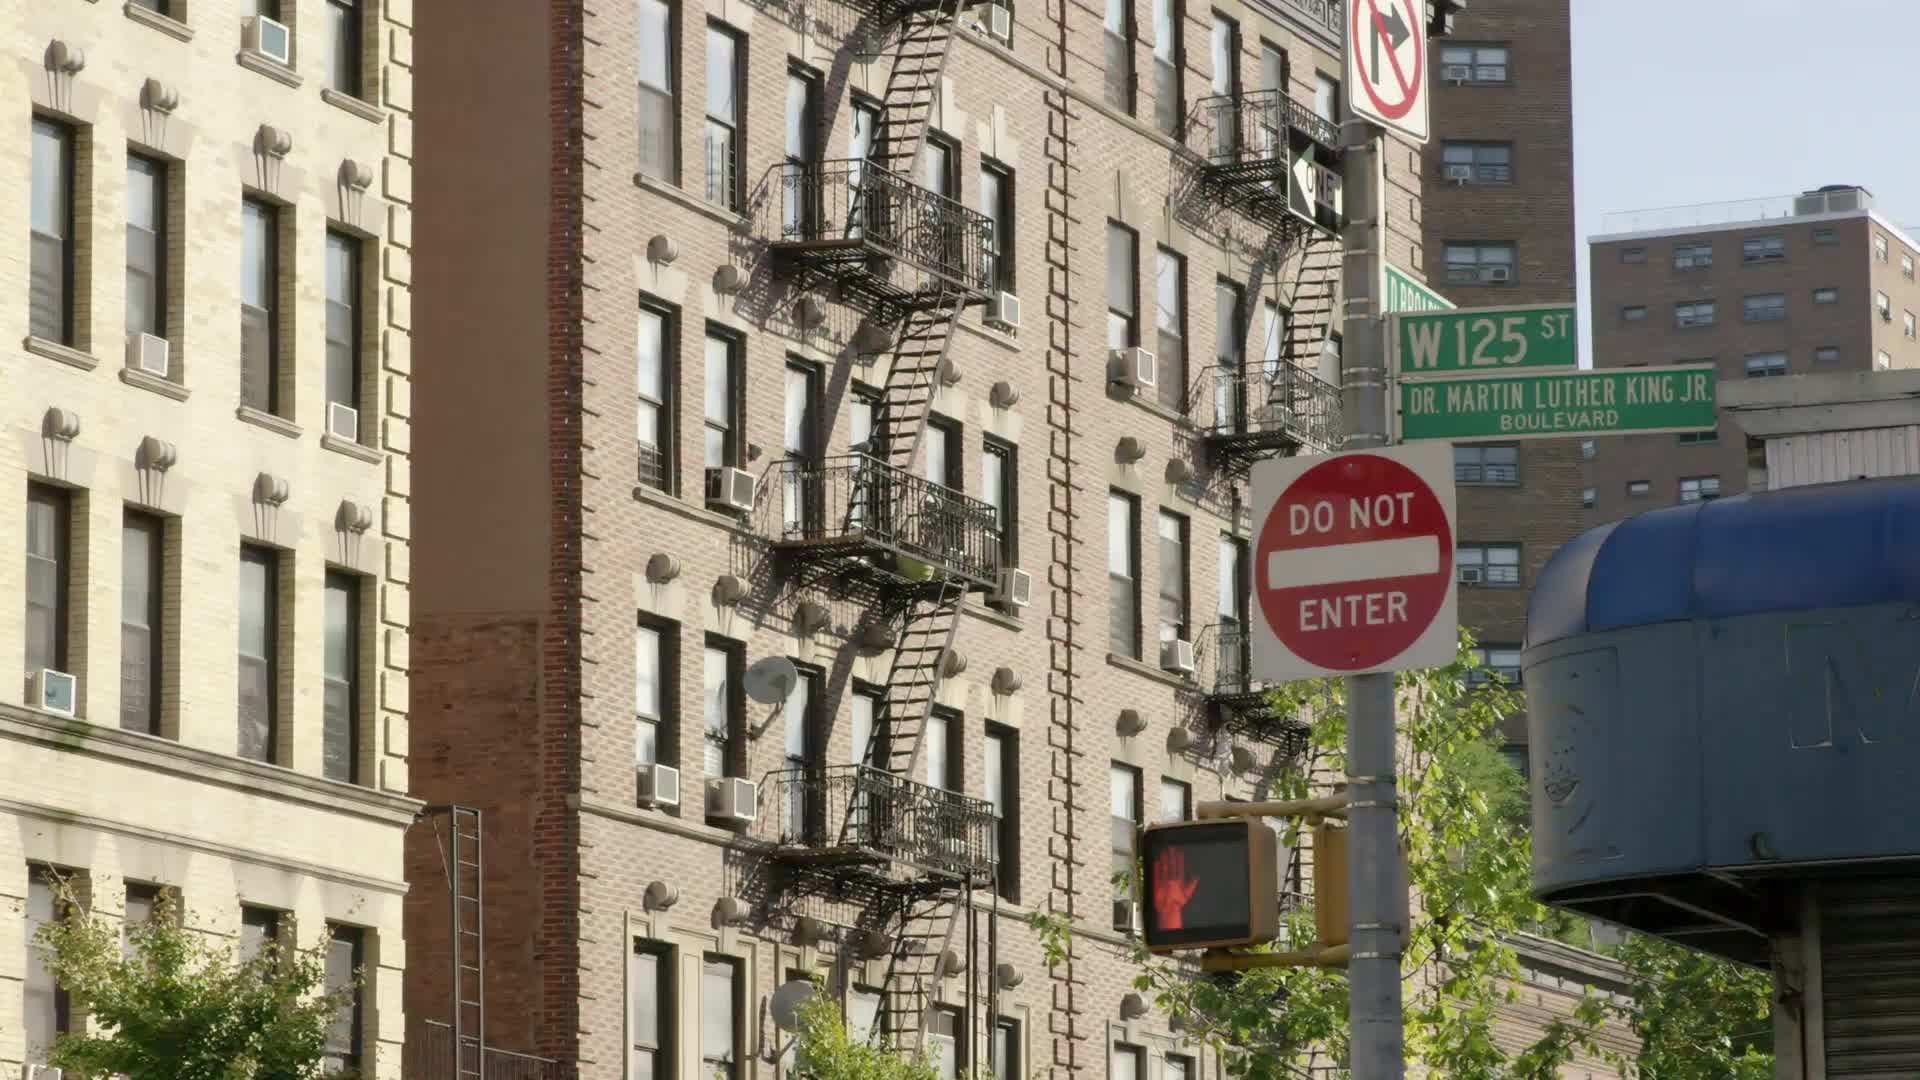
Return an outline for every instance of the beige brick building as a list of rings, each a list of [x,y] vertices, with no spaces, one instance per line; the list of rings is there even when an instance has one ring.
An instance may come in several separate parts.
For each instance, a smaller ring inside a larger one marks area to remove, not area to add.
[[[1842,185],[1792,196],[1612,215],[1591,243],[1595,367],[1621,367],[1712,362],[1721,380],[1920,367],[1920,291],[1914,268],[1920,245],[1877,208],[1866,189]],[[1724,419],[1717,433],[1621,436],[1597,440],[1585,465],[1591,522],[1599,523],[1682,501],[1739,493],[1749,488],[1750,442],[1736,421]]]
[[[133,0],[41,0],[0,5],[8,101],[0,143],[0,343],[0,593],[14,604],[0,634],[0,1072],[41,1061],[54,1032],[80,1023],[28,944],[62,877],[105,916],[144,919],[162,890],[177,891],[189,926],[251,946],[269,934],[305,948],[332,929],[331,976],[362,967],[366,984],[330,1041],[330,1056],[380,1077],[400,1074],[403,836],[420,805],[407,797],[409,303],[410,5],[406,0]]]

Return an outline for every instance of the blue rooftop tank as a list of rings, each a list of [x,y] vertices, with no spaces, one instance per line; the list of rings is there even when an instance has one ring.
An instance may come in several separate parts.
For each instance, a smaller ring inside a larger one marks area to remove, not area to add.
[[[1528,701],[1535,890],[1543,899],[1744,960],[1765,962],[1767,934],[1784,924],[1782,884],[1834,868],[1920,860],[1920,477],[1802,487],[1661,509],[1588,531],[1567,544],[1544,568],[1530,598],[1523,675]]]

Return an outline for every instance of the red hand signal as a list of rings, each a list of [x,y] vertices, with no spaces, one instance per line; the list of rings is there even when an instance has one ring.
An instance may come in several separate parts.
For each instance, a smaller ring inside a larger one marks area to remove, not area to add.
[[[1184,908],[1197,891],[1199,882],[1186,877],[1183,851],[1178,848],[1169,848],[1161,852],[1154,861],[1152,903],[1154,907],[1158,926],[1162,930],[1182,930]]]

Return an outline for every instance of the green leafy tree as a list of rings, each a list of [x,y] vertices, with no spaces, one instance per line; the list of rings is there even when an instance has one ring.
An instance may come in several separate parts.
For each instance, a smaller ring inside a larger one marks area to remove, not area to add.
[[[134,1080],[308,1080],[319,1077],[328,1031],[353,988],[324,993],[327,941],[298,952],[268,942],[255,957],[242,959],[231,944],[212,940],[181,925],[177,901],[164,892],[151,920],[128,928],[123,946],[120,925],[84,913],[65,888],[58,891],[62,908],[71,914],[42,926],[36,942],[46,950],[47,967],[68,993],[76,1014],[88,1016],[97,1031],[61,1034],[50,1049],[49,1062],[81,1077],[127,1076]]]
[[[795,1052],[796,1074],[809,1080],[939,1080],[939,1074],[923,1052],[909,1056],[891,1048],[853,1037],[847,1031],[839,1004],[834,997],[817,987],[799,1008]]]
[[[1632,989],[1629,1004],[1620,1010],[1642,1044],[1636,1063],[1638,1076],[1651,1080],[1769,1080],[1773,1073],[1770,1009],[1771,981],[1768,974],[1647,936],[1630,935],[1617,951],[1617,958],[1626,968]]]

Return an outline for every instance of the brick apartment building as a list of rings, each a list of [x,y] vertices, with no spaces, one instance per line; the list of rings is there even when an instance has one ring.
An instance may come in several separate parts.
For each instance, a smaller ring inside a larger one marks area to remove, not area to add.
[[[448,899],[444,853],[423,829],[410,853],[408,1008],[475,1030],[478,993],[449,950],[483,927],[487,1043],[560,1060],[588,1078],[784,1074],[769,995],[797,975],[824,977],[860,1030],[879,1026],[952,1068],[1152,1080],[1212,1074],[1217,1064],[1134,996],[1121,951],[1138,914],[1111,882],[1143,822],[1186,815],[1196,801],[1259,794],[1293,743],[1246,674],[1248,463],[1266,454],[1326,451],[1338,439],[1337,222],[1338,7],[1314,0],[1022,5],[1003,23],[992,8],[639,0],[611,7],[491,1],[425,13],[420,42],[420,381],[414,793],[484,812],[482,903]],[[1395,141],[1387,153],[1385,252],[1400,268],[1423,269],[1421,152]],[[1073,956],[1049,969],[1025,915],[1066,912],[1077,926]],[[1569,992],[1536,988],[1527,1006],[1560,1009]]]
[[[1914,273],[1920,245],[1876,209],[1867,189],[1841,185],[1786,197],[1613,215],[1591,243],[1595,367],[1714,363],[1720,381],[1920,367],[1919,292]],[[1716,433],[1617,436],[1594,441],[1584,467],[1588,521],[1596,524],[1674,503],[1737,493],[1749,489],[1750,464],[1764,469],[1764,458],[1750,457],[1748,435],[1725,416]]]
[[[410,100],[408,2],[263,4],[255,0],[43,1],[0,5],[10,90],[0,134],[0,215],[13,239],[0,245],[0,480],[0,593],[17,605],[0,629],[0,1073],[32,1077],[56,1034],[81,1024],[32,941],[64,881],[100,916],[139,922],[170,891],[187,926],[250,949],[269,937],[303,949],[331,934],[328,980],[341,985],[360,967],[366,982],[328,1040],[329,1062],[380,1078],[401,1075],[403,834],[419,808],[407,795]]]

